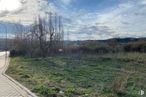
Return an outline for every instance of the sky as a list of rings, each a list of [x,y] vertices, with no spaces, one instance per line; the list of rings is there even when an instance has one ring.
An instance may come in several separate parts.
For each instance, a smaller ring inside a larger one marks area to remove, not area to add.
[[[0,21],[3,22],[7,22],[16,23],[20,22],[25,25],[29,25],[33,23],[35,19],[38,15],[42,15],[43,16],[46,12],[50,12],[50,11],[62,16],[63,17],[63,21],[65,33],[65,39],[69,38],[71,40],[100,40],[112,38],[136,37],[146,37],[146,0],[0,0]],[[66,36],[69,35],[69,37]]]

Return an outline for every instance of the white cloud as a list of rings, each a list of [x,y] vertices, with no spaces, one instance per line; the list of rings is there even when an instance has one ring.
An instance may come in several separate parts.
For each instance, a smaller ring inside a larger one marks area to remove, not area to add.
[[[0,13],[4,12],[5,11],[15,11],[19,9],[22,5],[21,1],[19,0],[0,0]]]
[[[131,2],[123,4],[120,4],[119,7],[115,9],[100,15],[100,18],[97,19],[98,23],[108,27],[114,31],[115,33],[110,34],[115,37],[120,37],[124,36],[126,37],[141,36],[141,37],[146,36],[146,32],[145,34],[146,28],[146,22],[145,18],[146,16],[145,12],[146,10],[146,6],[143,6],[142,3],[139,2],[143,0],[141,0],[136,2]]]
[[[74,35],[71,35],[72,39],[76,40],[77,39],[104,39],[118,37],[145,37],[146,35],[146,18],[145,20],[146,14],[146,6],[144,6],[146,1],[146,0],[140,0],[138,1],[131,1],[124,3],[119,4],[115,9],[115,7],[105,11],[100,12],[102,13],[97,12],[89,13],[83,12],[85,14],[82,14],[82,12],[77,12],[76,12],[68,23],[69,23],[69,27],[68,28],[70,33]],[[81,13],[81,16],[79,14]],[[96,29],[95,27],[96,25]],[[75,36],[76,34],[76,38]]]
[[[20,22],[24,24],[29,24],[33,22],[36,17],[40,14],[43,14],[45,12],[45,8],[43,11],[42,9],[47,2],[48,1],[40,0],[24,0],[26,1],[22,0],[1,0],[0,3],[0,5],[3,5],[2,7],[0,6],[0,21],[16,22],[22,21]]]
[[[115,37],[120,37],[141,36],[146,36],[146,18],[145,20],[146,14],[146,0],[129,0],[129,2],[122,3],[120,4],[115,8],[116,7],[110,8],[105,9],[107,10],[103,10],[100,12],[88,12],[85,10],[71,11],[68,7],[68,5],[74,0],[59,0],[62,2],[58,2],[62,4],[61,7],[63,6],[63,8],[59,8],[56,3],[58,3],[57,0],[52,2],[49,2],[49,6],[48,7],[48,2],[45,0],[27,0],[23,2],[19,0],[0,0],[0,5],[2,1],[5,6],[6,7],[0,7],[0,20],[5,21],[18,22],[20,19],[22,23],[24,23],[29,24],[33,22],[36,16],[40,15],[38,14],[43,14],[47,11],[52,11],[58,13],[64,17],[64,21],[65,29],[66,32],[70,32],[70,39],[74,40],[79,39],[83,39],[81,40],[88,39],[105,39]],[[7,3],[13,1],[15,1],[15,5],[14,3]]]

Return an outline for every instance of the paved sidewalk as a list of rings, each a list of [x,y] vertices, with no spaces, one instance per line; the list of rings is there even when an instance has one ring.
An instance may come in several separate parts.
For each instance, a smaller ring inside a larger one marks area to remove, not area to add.
[[[8,76],[4,73],[7,68],[9,60],[8,56],[7,58],[6,55],[7,54],[4,52],[0,52],[0,97],[37,97],[26,88],[14,80],[10,77]],[[8,55],[10,53],[8,52],[7,52]]]

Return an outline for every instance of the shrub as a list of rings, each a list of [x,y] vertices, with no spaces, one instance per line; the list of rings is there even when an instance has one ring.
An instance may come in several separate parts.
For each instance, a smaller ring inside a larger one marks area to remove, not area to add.
[[[39,93],[45,96],[46,97],[57,97],[57,91],[53,89],[42,85],[37,85],[39,86],[35,86],[32,91],[36,93]]]

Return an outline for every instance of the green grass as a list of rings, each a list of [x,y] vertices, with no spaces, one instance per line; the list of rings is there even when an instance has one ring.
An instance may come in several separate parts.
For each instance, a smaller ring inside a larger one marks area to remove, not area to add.
[[[78,96],[83,97],[135,97],[139,97],[138,93],[141,89],[146,90],[146,83],[145,85],[146,79],[146,54],[140,53],[118,53],[120,54],[116,54],[94,55],[72,55],[71,57],[67,56],[59,56],[44,58],[35,58],[19,57],[15,57],[11,58],[10,65],[6,73],[27,87],[32,91],[36,93],[39,97],[78,97]]]

